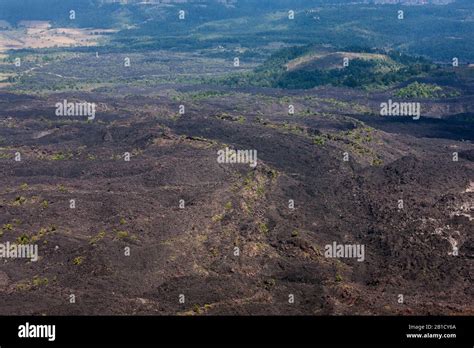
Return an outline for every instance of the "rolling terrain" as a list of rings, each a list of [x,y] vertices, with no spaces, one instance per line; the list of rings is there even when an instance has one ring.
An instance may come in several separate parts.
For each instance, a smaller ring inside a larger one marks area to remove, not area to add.
[[[125,5],[103,2],[97,12],[114,13],[103,22],[113,31],[91,46],[77,42],[77,47],[35,47],[5,51],[0,70],[4,80],[0,90],[0,243],[38,244],[40,260],[5,259],[0,261],[0,315],[472,315],[474,232],[474,71],[465,55],[457,68],[450,66],[452,54],[437,52],[419,56],[411,48],[403,53],[379,43],[386,39],[370,34],[364,43],[374,43],[367,48],[347,46],[346,28],[329,44],[304,39],[292,43],[293,32],[275,24],[284,19],[283,5],[272,12],[265,1],[252,16],[245,1],[219,4],[229,11],[210,19],[218,5],[173,4]],[[154,26],[155,22],[183,6],[195,6],[205,13],[181,27]],[[380,116],[380,105],[390,100],[421,103],[421,117]],[[258,165],[218,163],[219,149],[256,149]],[[365,245],[365,260],[325,257],[325,246],[334,243]],[[56,104],[65,101],[95,103],[94,119],[83,116],[58,116]],[[442,13],[457,20],[466,2],[428,6],[427,21]],[[323,22],[336,13],[343,2],[317,5]],[[351,9],[362,14],[368,5],[382,16],[391,5],[353,4]],[[117,21],[136,24],[136,29],[121,30]],[[61,17],[47,18],[54,27],[64,26]],[[420,15],[425,6],[406,6]],[[328,23],[316,30],[334,30]],[[21,58],[22,66],[14,66],[15,58]],[[464,52],[473,52],[468,40]],[[349,67],[343,67],[343,58],[349,58]]]

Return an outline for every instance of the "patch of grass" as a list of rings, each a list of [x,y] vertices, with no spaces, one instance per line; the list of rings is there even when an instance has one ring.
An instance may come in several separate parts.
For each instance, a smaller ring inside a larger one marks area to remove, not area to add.
[[[66,160],[66,155],[61,152],[54,154],[50,157],[52,161]]]
[[[111,155],[110,159],[113,160],[122,160],[122,155],[118,154],[114,154],[112,155]]]
[[[437,85],[433,84],[428,84],[415,82],[410,84],[405,87],[398,90],[395,96],[401,98],[435,98],[444,96],[442,93],[444,89]],[[448,96],[454,96],[459,95],[453,92],[453,94]]]
[[[226,203],[224,207],[224,208],[226,211],[230,211],[232,208],[232,201],[231,203],[230,201]]]
[[[253,179],[250,174],[249,176],[247,176],[244,180],[244,187],[247,189],[251,189],[253,181]]]
[[[30,241],[32,242],[36,242],[45,237],[50,230],[49,230],[45,228],[41,228],[37,234],[30,237]]]
[[[13,158],[13,155],[8,153],[0,153],[0,159],[8,159]]]
[[[268,225],[265,223],[259,223],[258,226],[258,230],[261,232],[259,233],[267,234],[269,231]]]
[[[29,281],[22,281],[16,284],[16,289],[20,291],[27,291],[31,289],[31,285]]]
[[[73,264],[77,266],[82,264],[84,262],[84,258],[83,256],[79,256],[73,259]]]
[[[216,91],[197,91],[199,92],[187,93],[187,94],[191,99],[195,101],[216,97],[226,96],[228,93]],[[182,97],[174,97],[175,100],[180,101],[181,101]]]
[[[315,136],[313,139],[313,144],[320,146],[323,146],[325,144],[325,140],[324,137],[320,136]]]
[[[9,230],[9,231],[13,230],[13,225],[10,223],[6,223],[8,224],[4,224],[3,227],[4,230]]]
[[[119,231],[116,233],[116,237],[121,240],[129,237],[129,233],[126,231],[121,230],[123,231]]]
[[[106,236],[106,232],[104,231],[100,231],[96,236],[92,237],[89,241],[90,244],[93,245],[97,244],[100,241]]]
[[[22,196],[18,196],[18,198],[17,196],[12,204],[15,206],[19,206],[24,204],[24,202],[25,204],[27,200],[26,198]]]
[[[243,201],[241,205],[243,210],[247,213],[250,214],[252,213],[252,207],[250,203]]]
[[[195,314],[199,314],[201,313],[201,309],[199,305],[195,304],[193,307],[193,312],[197,313]]]
[[[30,237],[26,234],[21,234],[16,240],[17,244],[23,245],[31,243],[30,242]]]
[[[223,217],[224,217],[223,214],[217,214],[213,216],[212,219],[213,222],[217,222],[222,221]]]
[[[264,286],[267,290],[273,288],[276,284],[276,283],[275,279],[266,279],[264,282]]]
[[[35,276],[32,281],[32,285],[35,287],[39,287],[48,285],[49,281],[47,277],[42,278],[38,276]]]
[[[372,165],[375,166],[379,166],[383,165],[383,160],[379,158],[374,158],[372,162]]]
[[[270,169],[269,172],[270,179],[272,179],[272,180],[277,178],[278,176],[278,171],[273,169]]]

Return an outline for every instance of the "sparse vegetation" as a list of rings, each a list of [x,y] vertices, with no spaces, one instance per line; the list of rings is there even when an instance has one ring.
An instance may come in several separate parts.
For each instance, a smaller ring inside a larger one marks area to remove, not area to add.
[[[231,203],[230,201],[226,203],[224,207],[224,208],[226,211],[230,211],[232,208],[232,201]]]
[[[100,231],[96,236],[92,237],[89,241],[90,244],[93,245],[97,244],[97,243],[105,238],[106,234],[106,232],[104,231]]]
[[[125,239],[129,237],[129,235],[128,231],[120,230],[122,231],[117,231],[116,236],[119,239]]]
[[[59,161],[71,159],[73,158],[73,155],[70,153],[66,154],[61,152],[59,152],[50,156],[50,159],[54,161]]]
[[[321,146],[325,144],[325,140],[323,136],[315,136],[313,139],[313,143],[317,145]]]
[[[218,222],[222,221],[222,220],[224,216],[223,214],[217,214],[213,216],[212,219],[213,222]]]
[[[13,230],[13,225],[10,223],[5,224],[3,226],[3,230],[9,231]]]
[[[263,234],[267,234],[269,231],[268,225],[265,223],[261,222],[259,223],[258,224],[258,228],[259,232]]]
[[[22,234],[16,239],[17,244],[23,245],[31,243],[30,242],[30,237],[26,234]]]
[[[48,278],[45,277],[35,276],[32,281],[32,284],[33,286],[39,288],[37,287],[45,286],[49,284],[49,282]]]
[[[17,196],[14,201],[13,204],[15,206],[19,206],[25,204],[27,200],[25,197],[21,196]]]
[[[434,84],[428,84],[424,83],[414,82],[400,89],[395,93],[396,97],[407,99],[408,98],[427,98],[425,99],[433,98],[454,97],[460,95],[458,91],[452,90],[448,91],[444,91],[442,87]]]
[[[53,0],[28,0],[25,7],[17,0],[0,0],[0,17],[8,17],[14,28],[5,30],[0,25],[0,87],[1,243],[38,245],[38,261],[0,259],[0,291],[8,301],[0,305],[0,312],[39,315],[104,312],[131,314],[277,314],[287,311],[290,315],[380,314],[386,301],[394,303],[388,314],[470,314],[469,260],[469,202],[472,192],[472,104],[474,69],[466,63],[474,60],[472,32],[474,1],[457,0],[449,5],[381,5],[372,0],[171,1]],[[416,121],[409,117],[382,117],[378,106],[389,99],[409,102],[422,100],[423,119]],[[55,101],[96,102],[96,117],[55,115]],[[258,151],[258,166],[220,162],[218,150],[228,148]],[[365,244],[363,259],[327,257],[326,242]],[[34,18],[50,20],[51,29],[28,29],[21,22],[24,10]],[[37,49],[56,32],[63,32],[71,46]],[[398,289],[425,296],[397,307]],[[71,292],[81,297],[78,307],[62,306]],[[75,35],[88,31],[86,47],[76,42]],[[71,22],[66,14],[72,7],[78,11],[77,19]],[[396,19],[399,8],[408,11],[404,22]],[[453,244],[459,246],[460,257],[451,257]],[[176,308],[180,293],[186,294],[186,302]],[[185,10],[186,21],[177,20],[179,9]],[[454,164],[450,154],[456,150],[460,160]],[[296,10],[295,20],[288,20],[288,10]],[[57,6],[38,6],[42,2],[62,3]],[[131,67],[124,67],[124,57],[131,58]],[[458,68],[452,66],[453,56],[460,59]],[[92,32],[113,29],[107,36]],[[287,303],[289,294],[295,294],[295,303]],[[409,209],[398,208],[402,198]],[[21,58],[21,66],[15,66],[15,58]],[[95,298],[83,298],[87,291]]]
[[[77,256],[79,257],[75,257],[73,260],[73,265],[79,266],[80,265],[84,262],[84,257],[82,256]]]
[[[379,166],[383,165],[383,160],[379,158],[375,158],[374,160],[373,158],[372,165],[375,166]]]

